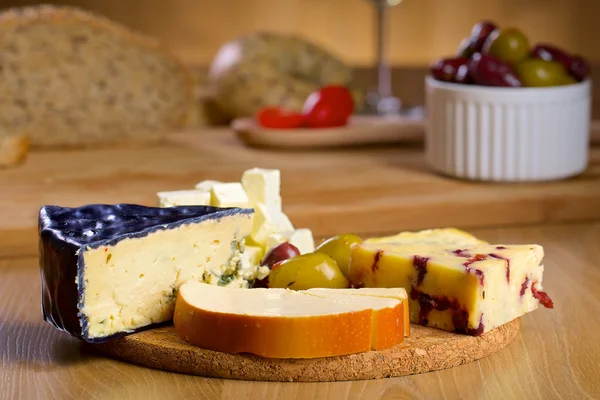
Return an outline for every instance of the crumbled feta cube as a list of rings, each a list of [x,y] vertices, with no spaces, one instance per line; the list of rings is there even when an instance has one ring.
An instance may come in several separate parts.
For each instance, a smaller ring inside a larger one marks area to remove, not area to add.
[[[215,184],[221,184],[222,182],[211,180],[205,180],[200,182],[195,185],[195,189],[199,191],[206,192],[210,192]]]
[[[180,191],[160,192],[157,193],[158,207],[168,207],[192,205],[210,205],[211,199],[210,193],[206,193],[196,190],[178,190]]]
[[[266,246],[266,252],[270,251],[274,247],[282,243],[287,242],[297,247],[301,254],[306,254],[314,251],[315,247],[313,236],[310,229],[303,228],[292,231],[278,233],[274,233],[268,236]]]
[[[288,241],[296,247],[297,247],[301,254],[305,254],[310,253],[315,251],[315,245],[312,232],[309,228],[302,228],[300,229],[296,229],[290,236]]]
[[[242,176],[241,182],[249,198],[249,206],[255,208],[258,203],[264,204],[269,208],[281,210],[282,204],[280,193],[280,170],[272,169],[252,168],[244,172]]]
[[[267,238],[267,241],[265,247],[265,253],[267,253],[273,248],[282,243],[284,243],[289,241],[289,237],[291,234],[291,232],[285,232],[283,233],[274,233],[270,234]]]
[[[267,243],[268,236],[274,233],[293,231],[294,227],[289,219],[282,211],[268,207],[262,203],[258,203],[255,208],[253,227],[251,236],[254,241],[264,247]]]
[[[248,207],[248,198],[241,184],[239,183],[216,183],[212,188],[210,192],[211,196],[211,205],[217,207]]]

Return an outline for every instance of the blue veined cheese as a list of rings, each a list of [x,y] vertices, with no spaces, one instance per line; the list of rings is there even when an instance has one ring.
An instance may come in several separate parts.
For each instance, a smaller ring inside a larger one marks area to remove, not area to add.
[[[260,264],[263,258],[264,254],[262,247],[254,246],[245,244],[244,250],[241,256],[241,271],[240,275],[247,281],[252,281],[256,279],[260,273]],[[267,276],[268,274],[268,266],[267,268]]]
[[[179,191],[159,192],[157,194],[158,206],[161,207],[187,206],[192,205],[209,206],[211,201],[211,196],[209,192],[204,192],[197,190],[177,190]]]
[[[280,194],[280,171],[276,169],[272,169],[252,168],[244,172],[242,176],[241,182],[248,197],[250,207],[254,208],[259,204],[264,204],[267,208],[281,211],[282,207],[282,200]]]
[[[251,233],[253,209],[222,209],[200,206],[157,208],[126,204],[113,205],[90,205],[77,208],[46,206],[41,209],[39,224],[43,311],[45,320],[81,339],[92,342],[102,342],[115,335],[121,335],[152,324],[171,320],[177,289],[184,282],[192,280],[223,286],[248,287],[249,283],[242,275],[242,257],[245,237]]]
[[[211,205],[217,207],[248,207],[248,197],[241,184],[239,183],[218,183],[213,185],[210,192],[211,196]]]

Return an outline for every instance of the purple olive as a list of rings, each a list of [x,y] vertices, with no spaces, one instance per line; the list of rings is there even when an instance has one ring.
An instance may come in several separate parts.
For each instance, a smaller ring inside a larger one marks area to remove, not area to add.
[[[271,268],[278,262],[300,255],[300,252],[297,247],[287,242],[284,242],[274,247],[268,252],[264,258],[261,263],[262,266],[267,266]]]
[[[544,44],[540,44],[535,46],[531,52],[531,56],[535,58],[539,58],[548,61],[556,61],[561,63],[568,70],[571,63],[571,57],[564,51],[556,47],[549,45]]]
[[[468,71],[474,83],[478,85],[504,87],[521,87],[522,83],[513,68],[507,63],[501,61],[495,57],[484,54],[476,53],[471,59],[468,65]]]
[[[579,56],[572,56],[570,65],[567,69],[570,75],[577,80],[580,81],[584,80],[588,76],[590,72],[590,68],[588,63],[583,57]]]
[[[284,260],[300,255],[300,252],[297,247],[287,242],[284,242],[272,248],[266,255],[261,262],[261,266],[266,266],[272,269],[274,265]],[[253,288],[268,288],[268,275],[266,278],[254,281]]]
[[[454,81],[457,83],[464,84],[469,84],[473,83],[471,76],[469,71],[468,64],[463,64],[465,65],[460,65],[456,72]]]
[[[484,43],[490,34],[498,29],[498,26],[494,23],[490,21],[482,21],[474,25],[472,29],[470,38],[473,44],[474,52],[481,52],[483,47]]]
[[[467,37],[462,40],[456,52],[458,57],[470,58],[473,54],[477,52],[475,48],[476,44],[470,37]]]
[[[457,58],[453,58],[441,59],[434,62],[430,67],[430,72],[434,79],[447,82],[456,82],[456,76],[458,69],[459,71],[460,66],[467,65],[469,61],[466,57],[459,57]]]

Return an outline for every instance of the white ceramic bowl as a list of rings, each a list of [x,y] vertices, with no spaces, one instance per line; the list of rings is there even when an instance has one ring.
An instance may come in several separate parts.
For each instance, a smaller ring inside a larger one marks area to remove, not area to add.
[[[438,172],[463,179],[494,181],[539,181],[565,178],[584,172],[588,162],[591,98],[591,81],[563,86],[539,88],[503,88],[456,84],[437,81],[427,76],[426,81],[426,103],[428,115],[426,133],[426,159],[429,166]]]

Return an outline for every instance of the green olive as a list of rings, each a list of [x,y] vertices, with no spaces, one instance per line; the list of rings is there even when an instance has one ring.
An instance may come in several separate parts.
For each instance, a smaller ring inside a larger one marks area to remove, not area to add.
[[[559,62],[533,58],[535,59],[528,59],[520,63],[516,67],[516,71],[520,79],[525,87],[540,87],[562,85],[568,78],[567,73],[562,64]]]
[[[352,234],[341,234],[330,238],[321,243],[315,250],[315,253],[320,253],[327,254],[335,260],[342,273],[347,277],[350,259],[351,251],[353,245],[362,243],[362,239],[356,235]]]
[[[294,290],[306,290],[312,288],[330,288],[337,289],[349,287],[349,282],[340,270],[335,261],[327,255],[318,253],[309,253],[284,260],[278,263],[273,267],[269,277],[269,288],[288,288]]]
[[[495,31],[488,36],[484,45],[484,53],[494,56],[502,61],[510,63],[514,65],[524,60],[528,57],[530,50],[530,44],[528,38],[519,30],[515,28],[508,28],[501,31]]]
[[[558,84],[561,85],[568,85],[577,83],[577,80],[571,76],[567,74],[564,74],[562,78]]]

